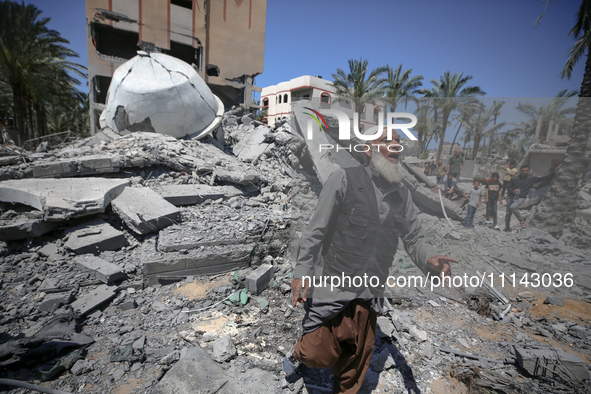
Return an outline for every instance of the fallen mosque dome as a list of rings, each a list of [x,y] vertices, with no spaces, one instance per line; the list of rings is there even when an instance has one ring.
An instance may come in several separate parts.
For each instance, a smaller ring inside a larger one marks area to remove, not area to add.
[[[115,71],[108,91],[106,108],[101,115],[101,128],[108,127],[122,135],[137,131],[151,131],[169,135],[178,138],[201,138],[213,132],[220,124],[224,110],[224,106],[220,99],[214,95],[204,81],[190,65],[176,58],[160,53],[149,53],[138,50],[138,55],[123,64]]]

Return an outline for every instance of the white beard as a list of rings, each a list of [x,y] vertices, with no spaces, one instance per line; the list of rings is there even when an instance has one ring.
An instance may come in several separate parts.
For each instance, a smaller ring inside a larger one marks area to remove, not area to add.
[[[404,174],[404,169],[399,161],[391,162],[386,159],[380,152],[374,151],[372,154],[370,163],[373,168],[378,172],[382,179],[391,184],[401,184]]]

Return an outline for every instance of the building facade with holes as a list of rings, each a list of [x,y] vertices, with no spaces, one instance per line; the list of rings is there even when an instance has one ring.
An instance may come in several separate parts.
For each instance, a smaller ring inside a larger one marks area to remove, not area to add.
[[[95,132],[99,124],[99,117],[104,107],[112,75],[117,67],[136,55],[138,50],[164,53],[178,58],[193,66],[215,94],[220,98],[226,107],[241,103],[251,108],[257,108],[252,99],[253,92],[261,90],[253,84],[255,76],[263,72],[266,13],[266,0],[86,0],[89,94],[91,117],[91,132]]]
[[[286,120],[291,113],[291,104],[298,101],[305,100],[312,100],[319,105],[320,109],[338,109],[343,111],[348,114],[352,123],[354,110],[350,104],[342,100],[338,100],[331,82],[318,76],[305,75],[274,85],[263,88],[261,92],[261,108],[267,108],[267,118],[266,123],[272,126],[278,121]],[[360,116],[360,127],[362,132],[370,127],[377,125],[379,111],[383,109],[382,105],[366,104],[363,112]]]

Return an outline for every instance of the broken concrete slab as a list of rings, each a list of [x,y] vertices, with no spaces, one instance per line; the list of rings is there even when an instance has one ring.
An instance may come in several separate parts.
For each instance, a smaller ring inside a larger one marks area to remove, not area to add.
[[[145,234],[159,230],[172,224],[177,223],[180,219],[180,211],[173,205],[167,201],[154,191],[148,188],[135,188],[127,187],[111,203],[113,209],[122,220],[134,231],[139,234]]]
[[[68,178],[64,179],[31,179],[9,180],[0,182],[0,201],[23,204],[44,212],[45,221],[61,220],[104,212],[109,203],[125,189],[130,184],[130,180],[98,178]]]
[[[231,369],[230,373],[225,370],[210,357],[206,350],[195,344],[195,346],[181,350],[181,357],[155,386],[151,392],[153,394],[181,394],[204,393],[232,394],[236,393],[251,394],[259,394],[262,392],[281,392],[275,374],[256,368],[251,368],[240,373]]]
[[[71,159],[49,162],[40,163],[33,166],[32,170],[34,178],[59,178],[109,173],[114,173],[119,172],[121,158],[117,155],[100,155],[92,155],[76,157]]]
[[[156,250],[155,239],[149,239],[144,241],[142,248],[142,256],[144,277],[148,284],[156,284],[160,282],[173,279],[182,278],[193,275],[203,275],[220,273],[225,272],[245,266],[255,245],[254,243],[237,245],[211,246],[188,251],[165,253]]]
[[[147,53],[139,50],[138,55],[127,61],[115,70],[109,89],[106,108],[101,115],[101,127],[107,126],[121,134],[139,131],[145,131],[166,134],[179,138],[190,136],[201,138],[209,134],[220,125],[224,109],[224,105],[213,93],[194,68],[180,59],[160,53]]]
[[[109,284],[126,278],[126,275],[118,265],[111,263],[91,254],[76,256],[73,261],[81,268],[86,271],[90,271],[91,275],[95,278],[106,284]]]
[[[96,253],[107,250],[117,250],[129,244],[122,232],[114,228],[109,224],[101,219],[95,219],[67,230],[65,234],[68,239],[64,244],[65,247],[77,254]]]
[[[270,149],[271,144],[264,142],[266,138],[266,134],[270,133],[271,129],[265,126],[260,126],[252,131],[244,134],[239,142],[233,146],[233,153],[240,159],[247,162],[250,162],[255,160],[267,150]]]
[[[313,162],[313,168],[320,182],[324,184],[332,172],[340,168],[354,167],[361,164],[356,160],[344,149],[336,149],[338,143],[326,133],[316,127],[316,125],[312,124],[313,136],[309,139],[306,131],[309,117],[304,114],[309,111],[304,107],[312,105],[308,100],[304,102],[292,104],[292,119],[290,123],[292,129],[302,136],[308,148],[309,154]],[[321,146],[331,146],[334,148],[321,150]]]
[[[72,309],[80,315],[78,316],[84,316],[90,312],[94,309],[115,298],[116,294],[116,287],[109,286],[105,285],[102,285],[92,290],[71,304]]]
[[[201,203],[206,200],[216,200],[221,198],[226,199],[236,196],[243,195],[243,192],[239,189],[233,186],[214,186],[198,184],[194,185],[168,185],[160,187],[156,191],[167,201],[176,206],[192,205]]]
[[[538,376],[553,377],[555,374],[560,376],[571,375],[577,380],[582,381],[590,377],[586,362],[576,355],[556,348],[526,348],[515,347],[516,358],[519,366],[524,369],[533,376]]]
[[[169,252],[194,249],[202,247],[222,245],[233,245],[250,243],[255,241],[260,234],[252,233],[245,228],[234,227],[225,222],[220,222],[210,221],[204,223],[188,222],[181,225],[174,225],[162,230],[159,234],[159,250],[163,252]]]
[[[232,359],[237,355],[237,351],[233,341],[229,335],[225,335],[215,340],[213,346],[212,359],[220,363],[226,362]]]
[[[4,219],[0,219],[0,240],[16,240],[37,237],[47,233],[57,228],[60,223],[54,222],[50,222],[43,220],[43,214],[40,212],[26,212],[12,218]]]
[[[267,286],[273,277],[274,271],[273,265],[265,263],[259,266],[246,277],[246,284],[248,289],[253,293],[257,295],[263,291]]]

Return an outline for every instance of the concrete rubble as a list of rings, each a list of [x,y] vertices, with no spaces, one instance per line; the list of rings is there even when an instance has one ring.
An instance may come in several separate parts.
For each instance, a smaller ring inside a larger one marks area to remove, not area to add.
[[[198,140],[184,140],[143,129],[121,136],[109,129],[61,149],[38,153],[19,152],[19,160],[2,160],[0,170],[0,298],[0,352],[1,378],[39,382],[42,370],[46,387],[71,392],[182,393],[202,392],[237,393],[314,393],[331,391],[332,371],[302,367],[294,377],[286,378],[281,369],[281,360],[301,333],[302,307],[291,308],[290,285],[300,237],[314,209],[322,183],[337,165],[357,163],[353,157],[341,149],[338,158],[314,155],[296,121],[271,127],[260,124],[240,106],[224,114],[219,132]],[[409,173],[404,179],[421,211],[419,217],[425,236],[439,252],[460,260],[453,266],[454,278],[480,274],[493,279],[495,292],[485,286],[419,287],[398,285],[387,291],[394,310],[379,318],[373,358],[361,392],[468,392],[476,390],[511,392],[582,392],[589,384],[591,301],[590,249],[583,232],[557,240],[538,228],[518,229],[514,218],[512,233],[498,232],[483,222],[484,208],[478,208],[473,231],[460,226],[466,211],[444,200],[449,222],[442,213],[438,194]],[[400,247],[389,274],[399,278],[421,275]],[[532,274],[561,274],[562,285],[532,286]],[[590,186],[584,183],[579,209],[591,209]],[[498,223],[504,222],[505,205],[500,205]],[[581,228],[590,228],[583,218],[578,219]],[[461,187],[470,187],[470,180],[462,180]]]

